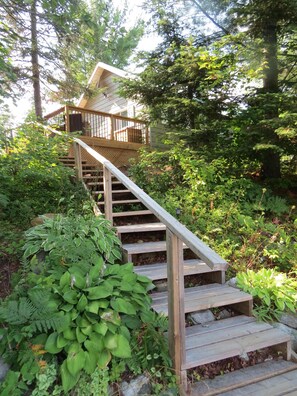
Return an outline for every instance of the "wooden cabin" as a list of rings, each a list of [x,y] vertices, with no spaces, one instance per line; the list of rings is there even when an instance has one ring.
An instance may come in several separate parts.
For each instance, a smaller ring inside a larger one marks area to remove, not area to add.
[[[118,92],[119,85],[117,79],[120,78],[134,78],[135,76],[112,66],[99,62],[96,66],[88,82],[88,87],[93,94],[89,97],[86,93],[82,94],[75,106],[65,106],[45,116],[45,120],[51,125],[60,130],[64,130],[70,133],[75,132],[82,133],[80,138],[102,155],[108,159],[118,167],[126,166],[131,158],[137,157],[138,150],[142,147],[150,144],[150,131],[146,122],[137,117],[140,117],[142,107],[132,100],[121,97]],[[82,158],[88,162],[92,162],[92,158]],[[73,155],[72,151],[68,155]]]

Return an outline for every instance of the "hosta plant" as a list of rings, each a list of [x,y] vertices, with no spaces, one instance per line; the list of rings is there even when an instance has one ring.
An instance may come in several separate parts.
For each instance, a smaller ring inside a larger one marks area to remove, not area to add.
[[[262,268],[262,269],[256,272],[251,270],[237,274],[237,283],[240,288],[246,292],[250,293],[254,298],[255,309],[254,309],[256,316],[263,320],[277,320],[284,311],[290,311],[295,313],[297,309],[297,282],[296,278],[291,277],[284,273],[279,272],[273,269]]]
[[[16,381],[16,387],[31,388],[43,368],[58,361],[59,367],[57,382],[61,381],[65,395],[75,387],[81,376],[93,374],[96,370],[105,368],[113,358],[127,359],[131,357],[130,332],[140,326],[146,312],[150,312],[150,299],[146,293],[152,286],[150,280],[134,273],[132,264],[118,264],[120,257],[120,243],[106,219],[77,217],[59,217],[45,220],[44,224],[31,229],[26,233],[27,241],[25,245],[23,276],[12,295],[2,304],[0,311],[0,320],[3,327],[0,351],[16,375],[9,375],[10,381]]]

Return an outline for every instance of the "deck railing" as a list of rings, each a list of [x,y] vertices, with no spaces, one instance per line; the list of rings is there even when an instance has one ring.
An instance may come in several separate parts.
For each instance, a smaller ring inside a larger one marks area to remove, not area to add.
[[[106,218],[113,223],[112,202],[112,175],[118,180],[140,200],[162,223],[166,225],[167,259],[168,297],[168,314],[169,326],[168,333],[169,349],[173,362],[175,371],[181,385],[185,388],[187,383],[186,375],[185,354],[185,321],[184,298],[184,284],[183,243],[190,249],[211,268],[218,264],[227,265],[226,261],[171,215],[108,160],[90,147],[80,139],[74,138],[74,147],[76,170],[78,179],[82,180],[83,172],[83,167],[81,159],[81,151],[84,150],[96,160],[103,168],[104,212]]]
[[[57,129],[68,132],[81,131],[83,136],[96,137],[111,140],[142,144],[149,144],[149,133],[147,124],[145,121],[113,114],[66,105],[49,114],[44,117],[49,124]]]

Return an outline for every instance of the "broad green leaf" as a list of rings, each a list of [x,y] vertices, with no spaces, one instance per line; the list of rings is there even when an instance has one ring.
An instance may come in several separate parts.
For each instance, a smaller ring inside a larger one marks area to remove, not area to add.
[[[125,313],[130,315],[134,315],[136,314],[136,310],[134,306],[129,302],[121,298],[117,298],[117,299],[111,301],[111,305],[114,310],[118,312]]]
[[[63,349],[58,347],[57,346],[57,342],[58,334],[59,333],[55,332],[51,334],[50,334],[45,344],[45,350],[52,354],[56,354],[60,352]]]
[[[90,335],[93,331],[92,325],[89,325],[91,326],[81,328],[81,332],[86,335]]]
[[[93,325],[93,329],[95,332],[104,336],[106,333],[108,329],[108,328],[105,322],[102,321],[98,323]]]
[[[141,324],[141,321],[135,316],[131,316],[125,315],[122,319],[123,322],[128,328],[133,330],[139,328]]]
[[[56,344],[58,348],[62,348],[68,344],[69,343],[69,339],[68,341],[62,334],[59,334],[57,338],[57,340]]]
[[[65,359],[64,362],[62,364],[60,369],[62,382],[63,389],[66,395],[67,393],[67,392],[75,386],[79,379],[80,375],[79,371],[76,375],[72,375],[69,371],[67,366],[67,362]]]
[[[117,339],[117,334],[111,334],[109,331],[104,337],[104,345],[107,349],[111,350],[116,348],[118,346]]]
[[[73,290],[68,290],[67,292],[63,294],[63,299],[67,302],[71,304],[76,304],[78,299],[77,292]]]
[[[76,338],[75,329],[73,328],[68,328],[64,330],[63,335],[65,339],[70,340],[75,340]]]
[[[91,340],[86,340],[84,343],[85,348],[91,353],[94,351],[101,352],[104,348],[104,346],[103,339],[98,337],[96,340],[93,336]]]
[[[83,311],[88,303],[88,301],[87,297],[83,294],[80,298],[76,307],[78,311]]]
[[[96,314],[98,314],[98,313],[100,306],[100,302],[98,301],[92,301],[90,302],[89,302],[85,309],[86,309],[86,311]]]
[[[84,370],[85,370],[87,374],[91,374],[95,371],[99,357],[99,353],[93,350],[92,352],[86,351],[85,352],[85,363]]]
[[[101,285],[103,286],[98,286],[91,288],[87,289],[87,290],[89,293],[89,299],[94,300],[101,299],[99,298],[104,298],[108,297],[112,295],[112,288]]]
[[[70,287],[71,281],[71,276],[69,272],[67,270],[62,276],[60,279],[60,287],[62,288],[66,286],[67,285],[69,285]]]
[[[122,334],[118,334],[116,335],[117,341],[117,346],[116,348],[111,350],[112,355],[121,358],[127,358],[131,357],[131,349],[129,343],[129,342]]]
[[[77,340],[80,344],[84,342],[86,339],[87,337],[88,336],[81,332],[81,331],[79,327],[77,327],[76,330],[76,336]]]
[[[107,366],[111,359],[111,355],[109,351],[105,350],[103,350],[99,355],[97,363],[99,368],[105,368]]]
[[[76,376],[82,369],[84,367],[85,359],[85,354],[83,350],[81,349],[77,352],[69,352],[66,360],[67,366],[67,368],[69,372],[72,376]]]

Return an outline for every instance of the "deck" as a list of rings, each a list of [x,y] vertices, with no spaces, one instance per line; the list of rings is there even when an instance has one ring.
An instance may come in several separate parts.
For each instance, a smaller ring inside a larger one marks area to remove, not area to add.
[[[101,112],[68,105],[58,109],[44,117],[45,121],[52,127],[59,131],[64,131],[70,133],[75,133],[80,135],[80,139],[91,147],[97,152],[113,163],[116,166],[121,168],[128,165],[130,159],[137,158],[139,149],[144,146],[149,145],[150,141],[148,125],[145,121],[139,119],[126,117],[108,113]],[[90,164],[95,164],[96,162],[92,156],[85,152],[82,152],[82,160]],[[69,156],[74,156],[73,148],[69,150]]]

